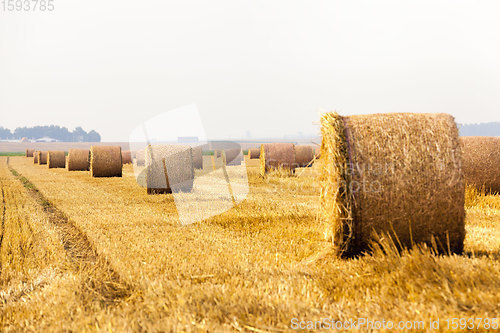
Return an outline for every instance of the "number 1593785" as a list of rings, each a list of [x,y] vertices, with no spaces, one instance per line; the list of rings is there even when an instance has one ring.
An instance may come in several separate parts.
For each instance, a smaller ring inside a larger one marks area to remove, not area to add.
[[[54,0],[1,0],[1,10],[9,12],[21,12],[42,11],[40,12],[47,11],[54,11],[55,7],[54,4]]]

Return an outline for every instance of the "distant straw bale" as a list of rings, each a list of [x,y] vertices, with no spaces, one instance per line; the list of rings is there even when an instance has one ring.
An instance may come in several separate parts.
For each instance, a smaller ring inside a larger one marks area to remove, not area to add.
[[[195,169],[203,169],[203,155],[202,146],[195,146],[197,147],[192,147],[193,161],[193,165]]]
[[[37,162],[39,165],[46,165],[47,163],[47,151],[39,151],[38,153],[38,157]]]
[[[466,184],[472,185],[480,190],[484,189],[485,192],[500,193],[500,137],[460,137],[463,153],[463,167]]]
[[[248,150],[248,155],[250,159],[258,159],[260,156],[260,149],[256,148],[253,148]]]
[[[295,162],[297,167],[302,167],[311,166],[314,159],[315,158],[314,153],[313,147],[305,145],[296,145],[295,148]]]
[[[93,177],[122,177],[122,163],[121,146],[92,146],[90,150],[90,172]]]
[[[90,150],[86,149],[70,149],[68,153],[68,159],[67,163],[68,171],[90,171]]]
[[[315,151],[315,159],[320,159],[321,155],[321,150],[320,148],[316,148]]]
[[[38,164],[39,162],[38,163],[39,157],[39,151],[35,150],[33,153],[33,162],[34,164]]]
[[[338,256],[352,256],[367,250],[376,235],[389,235],[403,247],[410,247],[416,243],[434,244],[439,252],[462,252],[465,233],[464,220],[464,182],[461,167],[461,152],[456,124],[449,114],[380,114],[342,117],[335,113],[327,113],[322,116],[321,185],[321,215],[327,239],[331,240]]]
[[[144,166],[145,164],[145,150],[140,150],[142,151],[136,151],[135,155],[136,155],[135,161],[135,165],[138,166]]]
[[[34,149],[26,149],[26,155],[24,156],[29,157],[33,157]]]
[[[66,156],[64,151],[48,151],[47,156],[47,162],[48,168],[65,168],[66,166]]]
[[[277,169],[286,170],[293,173],[295,170],[296,165],[295,160],[295,151],[294,144],[290,143],[270,143],[266,144],[262,144],[260,151],[260,172],[263,177],[269,170],[275,170]]]
[[[189,192],[193,189],[194,174],[192,148],[188,146],[176,145],[149,145],[146,149],[146,159],[145,163],[146,169],[147,194],[154,194],[171,193],[182,192]]]
[[[130,151],[122,151],[122,163],[125,164],[131,164],[132,162],[132,155]]]

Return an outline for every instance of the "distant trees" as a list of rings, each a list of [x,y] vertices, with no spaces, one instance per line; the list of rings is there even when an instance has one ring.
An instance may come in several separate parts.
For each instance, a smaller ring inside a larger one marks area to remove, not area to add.
[[[70,132],[66,127],[51,125],[49,126],[21,127],[16,128],[13,133],[8,129],[0,127],[0,139],[20,139],[24,137],[33,140],[48,137],[65,142],[101,142],[101,136],[94,130],[87,132],[80,127],[75,128],[74,132]]]
[[[12,138],[12,134],[10,130],[3,127],[0,127],[0,139],[10,139]]]

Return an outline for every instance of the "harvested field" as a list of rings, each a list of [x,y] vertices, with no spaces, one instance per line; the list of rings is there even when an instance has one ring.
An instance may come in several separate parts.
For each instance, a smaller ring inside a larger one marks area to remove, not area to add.
[[[310,176],[280,177],[272,172],[262,179],[258,167],[248,167],[250,193],[240,205],[222,214],[192,225],[180,226],[172,195],[150,196],[137,184],[131,165],[124,165],[123,178],[91,178],[85,173],[69,173],[63,169],[39,168],[23,157],[11,157],[8,165],[38,189],[44,199],[68,219],[88,240],[98,258],[107,258],[127,296],[103,300],[98,290],[107,290],[117,280],[109,275],[89,275],[90,269],[75,270],[65,263],[76,259],[61,246],[57,224],[50,223],[52,214],[41,209],[42,202],[31,198],[19,179],[10,173],[5,158],[0,158],[0,176],[3,213],[2,236],[19,238],[19,243],[3,241],[0,247],[2,270],[0,290],[20,295],[0,304],[0,330],[28,330],[32,327],[53,331],[98,331],[102,330],[131,331],[289,331],[292,318],[316,320],[334,315],[342,320],[362,317],[397,321],[421,320],[427,323],[423,331],[431,332],[428,323],[437,318],[470,317],[491,317],[500,311],[500,283],[496,282],[500,272],[500,197],[467,190],[465,255],[437,256],[426,246],[399,253],[390,242],[381,242],[384,248],[354,260],[342,260],[330,255],[330,243],[325,241],[317,222],[319,184]],[[30,227],[19,233],[17,223],[29,223],[36,238],[29,236]],[[113,282],[95,290],[100,280]],[[23,247],[40,253],[21,252]],[[5,271],[15,278],[3,279]],[[27,258],[14,265],[7,262]],[[35,239],[36,246],[29,245]]]

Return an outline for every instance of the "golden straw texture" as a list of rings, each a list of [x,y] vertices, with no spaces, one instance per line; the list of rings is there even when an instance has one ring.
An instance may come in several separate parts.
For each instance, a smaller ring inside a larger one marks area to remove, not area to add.
[[[121,146],[92,146],[90,150],[90,170],[92,177],[122,177],[122,163]]]
[[[466,183],[471,185],[481,190],[484,188],[485,192],[500,193],[500,137],[460,137],[463,153],[463,168]]]
[[[464,217],[464,179],[461,167],[461,152],[456,124],[449,114],[381,114],[341,117],[331,112],[322,116],[322,144],[321,205],[322,217],[327,226],[325,235],[331,240],[338,254],[342,256],[356,255],[368,249],[376,236],[390,235],[402,247],[410,247],[416,243],[426,243],[435,247],[438,251],[460,253],[463,249],[463,242],[465,234]]]

